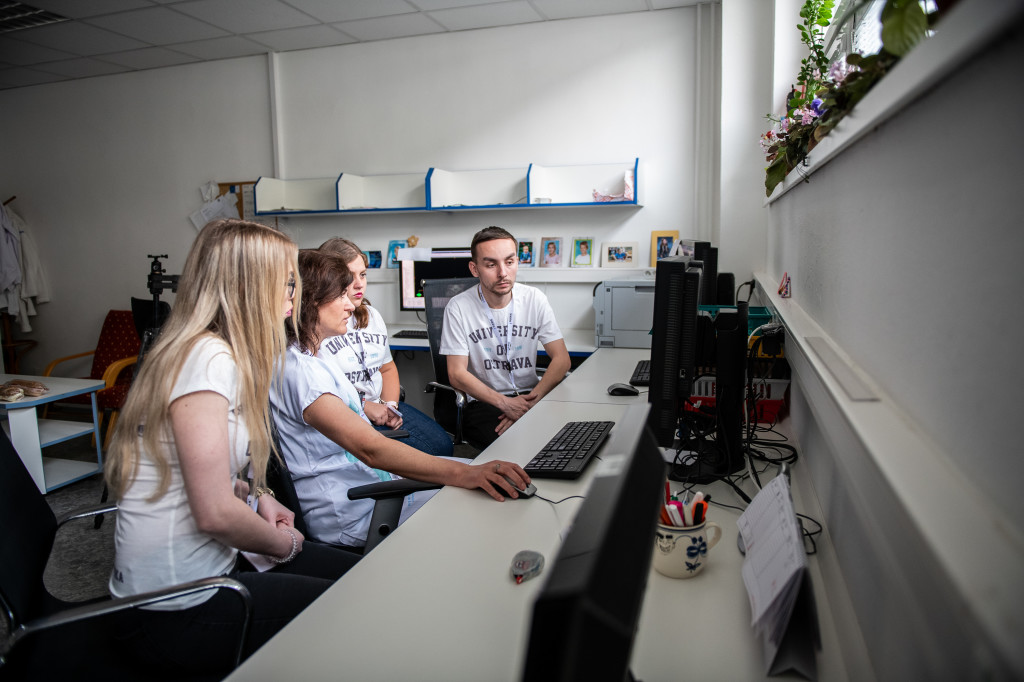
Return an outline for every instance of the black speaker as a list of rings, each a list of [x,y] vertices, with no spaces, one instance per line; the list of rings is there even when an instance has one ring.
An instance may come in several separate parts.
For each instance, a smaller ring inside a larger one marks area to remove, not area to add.
[[[735,292],[736,288],[735,281],[735,277],[733,273],[719,273],[717,280],[717,304],[728,306],[735,305]]]

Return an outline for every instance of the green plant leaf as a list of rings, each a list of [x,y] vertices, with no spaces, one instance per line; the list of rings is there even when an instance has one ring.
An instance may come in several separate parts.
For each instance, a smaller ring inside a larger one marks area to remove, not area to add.
[[[784,157],[779,157],[772,164],[767,167],[766,172],[765,184],[766,190],[766,197],[770,197],[775,187],[784,180],[788,170]]]
[[[900,2],[896,0],[889,0],[882,14],[882,25],[881,38],[885,50],[896,56],[904,56],[919,42],[925,37],[928,26],[927,17],[918,2],[904,0]]]

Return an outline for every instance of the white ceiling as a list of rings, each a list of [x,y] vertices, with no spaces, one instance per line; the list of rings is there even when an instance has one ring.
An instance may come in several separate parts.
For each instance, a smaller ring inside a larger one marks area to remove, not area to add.
[[[582,17],[654,10],[699,4],[710,0],[25,0],[25,5],[67,17],[66,21],[0,33],[0,89],[4,89],[197,62],[420,35]],[[11,3],[0,1],[0,14]]]

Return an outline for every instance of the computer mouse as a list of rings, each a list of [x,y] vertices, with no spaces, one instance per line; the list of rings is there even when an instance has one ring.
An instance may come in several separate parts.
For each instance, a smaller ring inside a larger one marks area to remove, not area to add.
[[[520,499],[532,497],[537,491],[536,487],[531,483],[527,484],[527,488],[523,489],[519,488],[508,476],[503,476],[512,487],[518,491],[519,497],[514,499]],[[505,490],[497,486],[494,486],[495,490],[508,500],[508,495],[505,495]]]
[[[629,384],[623,383],[612,383],[607,390],[608,394],[615,396],[635,396],[639,394],[639,390],[635,387]]]

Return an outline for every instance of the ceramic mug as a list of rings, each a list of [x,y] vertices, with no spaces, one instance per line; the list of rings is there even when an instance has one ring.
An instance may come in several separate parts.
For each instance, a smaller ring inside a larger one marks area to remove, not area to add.
[[[716,523],[706,521],[698,525],[685,527],[668,526],[659,523],[657,527],[653,561],[653,566],[660,574],[675,578],[690,578],[701,572],[707,562],[708,552],[721,539],[722,530]]]

